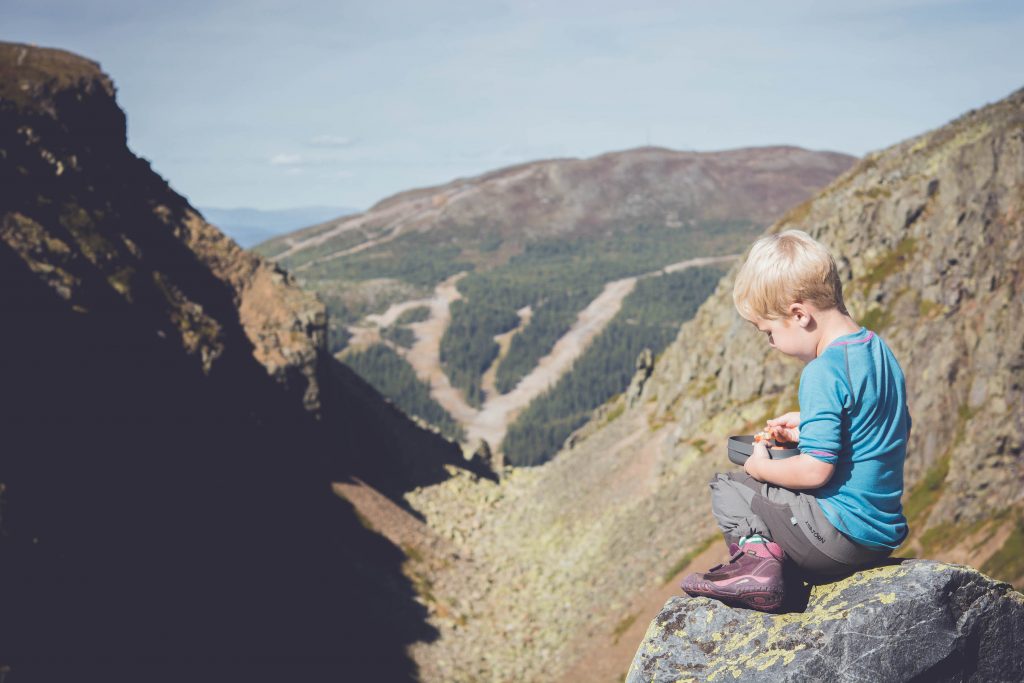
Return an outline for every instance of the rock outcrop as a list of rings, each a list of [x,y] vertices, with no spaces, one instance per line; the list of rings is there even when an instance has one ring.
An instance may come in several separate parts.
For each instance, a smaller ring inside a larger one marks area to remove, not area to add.
[[[114,84],[96,63],[66,52],[15,44],[0,44],[0,114],[4,128],[0,145],[5,197],[0,207],[2,239],[70,305],[88,308],[82,299],[94,280],[105,280],[113,294],[126,303],[147,308],[164,318],[164,327],[209,375],[224,353],[226,329],[239,321],[256,359],[312,412],[320,410],[320,365],[326,342],[324,306],[273,264],[247,252],[205,220],[126,146],[126,118],[116,105]]]
[[[637,358],[635,362],[635,366],[636,370],[625,393],[627,404],[630,408],[634,407],[641,397],[644,386],[652,373],[654,368],[654,357],[651,349],[645,348]]]
[[[858,572],[845,579],[812,587],[805,611],[772,615],[729,607],[712,599],[680,597],[670,600],[650,626],[627,675],[627,683],[678,683],[684,681],[870,681],[880,683],[910,681],[1018,681],[1024,671],[1024,652],[1019,645],[1024,635],[1024,595],[968,567],[929,561],[908,561]]]

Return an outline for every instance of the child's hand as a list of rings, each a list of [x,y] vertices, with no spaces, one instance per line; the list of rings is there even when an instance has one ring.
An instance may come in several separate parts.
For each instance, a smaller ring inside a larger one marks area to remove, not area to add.
[[[790,412],[778,417],[767,421],[767,426],[766,431],[773,436],[777,442],[790,442],[795,443],[799,441],[800,412]]]
[[[758,442],[753,444],[753,452],[747,459],[744,464],[744,471],[753,478],[758,481],[763,482],[764,480],[759,474],[761,464],[765,461],[770,461],[770,457],[766,446],[764,442]]]

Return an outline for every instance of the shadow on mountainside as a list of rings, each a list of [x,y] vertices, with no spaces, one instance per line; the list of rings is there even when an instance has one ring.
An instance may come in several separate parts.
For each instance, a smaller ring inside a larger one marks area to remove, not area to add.
[[[196,680],[413,680],[417,673],[406,647],[438,637],[403,570],[402,550],[365,527],[350,504],[332,493],[331,482],[359,476],[400,502],[402,492],[447,478],[446,464],[464,465],[459,448],[412,423],[331,358],[316,358],[321,407],[319,420],[303,408],[304,368],[293,367],[284,388],[258,360],[240,319],[240,294],[220,277],[245,279],[255,265],[213,230],[195,226],[188,203],[126,147],[125,117],[114,101],[113,87],[93,64],[66,53],[0,43],[0,435],[0,678],[6,683],[34,680]],[[316,323],[286,317],[271,319],[256,334],[294,336],[314,346]]]
[[[360,524],[348,503],[330,494],[330,482],[353,450],[302,410],[296,396],[287,396],[253,357],[227,290],[179,243],[153,229],[144,248],[161,255],[161,267],[191,275],[191,285],[215,320],[225,322],[224,351],[208,377],[180,345],[156,334],[167,323],[142,302],[130,304],[118,297],[84,258],[74,262],[82,281],[74,297],[89,313],[78,312],[46,286],[6,244],[0,243],[0,318],[4,324],[0,365],[4,383],[0,407],[0,480],[4,485],[0,542],[0,663],[11,666],[6,683],[68,675],[90,677],[79,658],[107,657],[96,676],[127,672],[194,678],[207,672],[235,679],[279,671],[283,680],[412,679],[416,673],[404,647],[436,636],[401,569],[402,552]],[[366,441],[375,426],[365,423],[356,439]],[[332,452],[330,477],[319,456]],[[289,661],[264,658],[301,655]]]
[[[496,475],[485,463],[464,459],[460,446],[435,433],[418,425],[384,398],[379,392],[345,364],[333,358],[329,358],[323,401],[331,414],[338,416],[334,423],[336,436],[346,451],[360,456],[331,462],[328,468],[336,482],[357,477],[385,495],[412,515],[422,520],[422,515],[408,504],[402,494],[415,488],[439,483],[451,477],[444,465],[456,466],[484,478],[496,481]],[[375,429],[368,429],[366,425],[376,425]]]

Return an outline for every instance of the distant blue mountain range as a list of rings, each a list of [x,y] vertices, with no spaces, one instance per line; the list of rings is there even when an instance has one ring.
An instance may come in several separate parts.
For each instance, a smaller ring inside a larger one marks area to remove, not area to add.
[[[290,232],[348,214],[357,213],[359,209],[348,207],[310,206],[276,210],[262,210],[250,208],[227,208],[199,207],[200,211],[208,222],[212,223],[236,241],[242,248],[248,248],[260,242],[280,234]]]

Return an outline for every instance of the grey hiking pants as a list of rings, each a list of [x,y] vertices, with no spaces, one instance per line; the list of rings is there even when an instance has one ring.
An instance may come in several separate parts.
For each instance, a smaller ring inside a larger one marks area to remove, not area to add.
[[[860,545],[847,538],[828,521],[813,495],[759,482],[744,472],[717,474],[711,479],[712,511],[728,543],[737,542],[740,537],[758,533],[778,543],[794,563],[807,572],[825,576],[847,573],[856,568],[882,561],[891,553],[887,550],[877,551]]]

